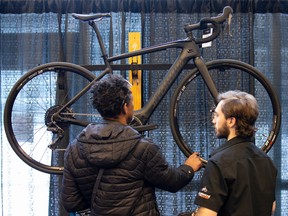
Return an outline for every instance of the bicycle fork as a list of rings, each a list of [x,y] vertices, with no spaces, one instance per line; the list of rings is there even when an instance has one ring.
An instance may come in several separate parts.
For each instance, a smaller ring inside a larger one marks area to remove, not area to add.
[[[202,77],[205,82],[205,83],[213,98],[215,105],[217,105],[218,101],[217,102],[218,94],[219,94],[215,84],[209,72],[205,63],[205,62],[201,56],[199,56],[195,58],[194,61],[195,66],[197,67]]]

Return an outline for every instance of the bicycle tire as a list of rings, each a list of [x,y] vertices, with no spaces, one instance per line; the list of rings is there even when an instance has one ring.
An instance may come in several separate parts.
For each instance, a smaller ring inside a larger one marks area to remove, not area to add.
[[[64,130],[62,138],[55,142],[53,146],[49,146],[57,136],[53,128],[48,129],[47,125],[51,125],[50,119],[52,114],[56,112],[67,100],[67,95],[74,96],[77,88],[79,91],[96,77],[94,74],[82,67],[71,63],[59,62],[51,62],[53,63],[44,64],[34,68],[23,75],[15,84],[8,95],[4,110],[4,125],[7,138],[14,152],[28,165],[40,171],[51,174],[62,174],[63,170],[64,156],[64,152],[69,142],[76,137],[76,134],[84,128],[81,126],[70,125],[63,123],[60,125]],[[80,112],[80,107],[85,107],[86,114],[89,106],[83,106],[84,98],[89,96],[85,94],[69,108],[64,109],[62,112],[66,112],[67,116],[74,118],[75,113]],[[68,86],[73,84],[73,80],[78,82],[72,87]],[[83,119],[90,118],[84,115]]]
[[[181,80],[172,97],[170,108],[169,117],[171,129],[175,142],[183,153],[187,157],[193,153],[193,149],[200,153],[203,160],[206,163],[210,151],[216,147],[219,141],[215,138],[214,129],[210,119],[211,128],[206,126],[207,122],[206,116],[211,108],[216,105],[205,84],[197,68],[194,68]],[[227,59],[222,59],[211,61],[206,63],[209,72],[213,78],[219,93],[228,90],[240,90],[248,92],[254,95],[258,101],[260,109],[258,119],[256,123],[256,128],[258,127],[255,138],[255,142],[257,146],[267,153],[271,148],[275,142],[279,132],[281,123],[281,107],[278,97],[268,79],[254,67],[246,63],[237,60]],[[205,155],[201,152],[209,152]],[[197,143],[202,143],[202,145],[197,145]],[[191,121],[194,125],[193,129]],[[206,100],[210,101],[208,104]],[[204,105],[199,106],[200,103]]]

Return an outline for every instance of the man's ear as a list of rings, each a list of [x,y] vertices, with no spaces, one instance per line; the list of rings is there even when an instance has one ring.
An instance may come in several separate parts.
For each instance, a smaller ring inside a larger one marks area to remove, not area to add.
[[[227,122],[229,126],[230,127],[234,127],[236,124],[237,119],[235,117],[231,117],[226,120],[229,122]]]
[[[128,106],[127,108],[127,103],[124,103],[124,104],[122,108],[121,112],[125,115],[127,112]]]

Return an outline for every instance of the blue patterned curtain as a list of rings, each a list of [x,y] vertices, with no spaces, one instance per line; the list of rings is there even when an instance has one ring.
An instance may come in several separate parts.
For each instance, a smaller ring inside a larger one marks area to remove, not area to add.
[[[191,1],[186,0],[170,1],[145,0],[123,1],[87,1],[83,0],[65,1],[56,0],[48,1],[19,1],[0,1],[0,8],[0,56],[1,102],[0,111],[2,117],[6,98],[12,86],[21,75],[37,65],[53,61],[65,61],[83,65],[89,65],[102,64],[96,39],[88,25],[74,20],[71,15],[72,12],[84,13],[113,11],[113,54],[118,54],[127,50],[128,32],[135,31],[141,31],[143,47],[185,37],[183,29],[184,24],[196,22],[202,17],[217,15],[227,3],[226,1]],[[269,153],[279,169],[277,195],[277,208],[276,215],[285,215],[288,201],[288,165],[285,159],[288,153],[287,138],[287,114],[286,110],[288,99],[285,94],[288,90],[287,78],[288,68],[288,45],[287,41],[288,27],[287,19],[288,9],[287,1],[233,1],[231,5],[235,11],[232,29],[233,37],[224,36],[217,39],[209,49],[204,49],[203,54],[206,61],[218,58],[227,58],[238,59],[252,64],[265,73],[276,89],[281,100],[283,116],[281,133],[276,144]],[[1,117],[1,147],[0,151],[1,163],[1,184],[0,208],[3,215],[68,215],[61,207],[59,200],[59,195],[61,184],[61,176],[44,174],[31,168],[20,160],[11,149],[5,135],[3,122]],[[175,144],[169,126],[168,114],[170,98],[177,84],[176,82],[150,121],[159,125],[159,129],[146,134],[151,137],[158,143],[169,162],[174,166],[179,166],[186,158]],[[161,215],[166,216],[177,215],[178,213],[195,209],[193,202],[201,176],[200,171],[190,184],[180,191],[174,194],[163,191],[157,189],[157,198]],[[164,75],[165,71],[143,71],[143,95],[145,103],[158,86],[158,82]],[[172,63],[178,51],[172,50],[157,55],[153,54],[143,58],[144,63]],[[100,24],[100,29],[104,36],[104,41],[108,48],[112,45],[109,41],[111,34],[109,21],[103,20]],[[196,147],[201,148],[201,141],[208,138],[198,133]]]

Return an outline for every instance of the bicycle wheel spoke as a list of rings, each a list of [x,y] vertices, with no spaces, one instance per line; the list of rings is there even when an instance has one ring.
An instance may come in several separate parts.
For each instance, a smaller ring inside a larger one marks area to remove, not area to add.
[[[211,116],[210,109],[215,105],[211,95],[198,70],[194,70],[187,75],[179,85],[172,99],[172,107],[170,117],[170,121],[173,135],[177,144],[186,156],[194,151],[205,152],[210,152],[220,144],[216,140],[214,129],[210,119],[204,117]],[[259,116],[256,125],[257,131],[255,137],[255,144],[266,152],[269,151],[275,141],[275,137],[279,130],[281,120],[280,107],[276,96],[266,78],[252,67],[240,62],[232,60],[224,61],[218,60],[208,66],[209,73],[214,81],[218,92],[224,92],[230,90],[239,90],[249,92],[255,96],[259,105]]]
[[[62,108],[66,103],[95,78],[93,74],[77,66],[67,63],[51,63],[46,65],[40,66],[28,72],[17,82],[11,91],[5,107],[5,113],[8,115],[5,118],[5,128],[10,144],[17,155],[25,162],[31,166],[43,172],[60,174],[63,167],[63,159],[64,151],[69,144],[84,127],[75,125],[70,122],[80,120],[86,122],[90,122],[96,119],[94,110],[88,100],[90,96],[88,91],[70,106],[72,107]],[[63,109],[59,115],[65,117],[65,122],[57,119],[54,114]]]

